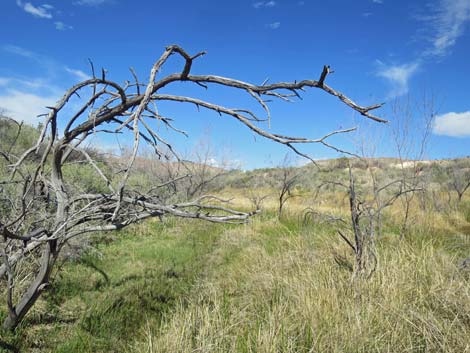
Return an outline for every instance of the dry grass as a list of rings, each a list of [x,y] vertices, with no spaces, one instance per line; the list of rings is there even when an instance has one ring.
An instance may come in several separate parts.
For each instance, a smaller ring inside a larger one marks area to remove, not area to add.
[[[167,316],[158,331],[148,325],[129,351],[136,352],[272,352],[470,352],[470,289],[468,275],[457,270],[455,257],[433,238],[434,234],[414,234],[412,241],[398,242],[394,236],[384,237],[380,250],[380,267],[370,281],[353,281],[350,272],[333,261],[332,253],[346,253],[347,249],[334,235],[334,229],[328,227],[302,228],[293,223],[280,224],[271,219],[257,222],[249,227],[227,231],[223,236],[217,251],[212,255],[206,276],[198,284],[188,302],[181,303],[176,310]]]

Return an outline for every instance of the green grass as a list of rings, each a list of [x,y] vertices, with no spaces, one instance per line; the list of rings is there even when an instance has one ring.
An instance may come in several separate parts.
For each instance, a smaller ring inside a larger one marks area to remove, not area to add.
[[[107,245],[101,245],[94,251],[87,254],[77,262],[67,264],[59,271],[54,279],[52,287],[36,306],[15,334],[8,337],[8,342],[23,351],[51,352],[121,352],[127,349],[129,342],[144,325],[158,326],[162,316],[183,300],[190,291],[193,284],[205,267],[204,259],[215,246],[221,227],[195,222],[173,222],[165,225],[154,223],[134,227],[117,234],[117,240]]]

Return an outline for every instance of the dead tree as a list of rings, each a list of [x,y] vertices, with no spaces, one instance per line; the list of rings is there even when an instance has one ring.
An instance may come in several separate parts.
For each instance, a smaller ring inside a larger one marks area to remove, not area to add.
[[[254,190],[250,190],[247,197],[251,205],[254,209],[261,210],[264,202],[269,196],[269,195],[264,194],[260,194],[260,193]]]
[[[457,195],[457,204],[461,204],[460,203],[463,197],[466,192],[470,187],[470,168],[459,167],[454,165],[448,168],[448,177],[449,175],[448,189],[454,191]]]
[[[398,165],[401,173],[401,178],[402,182],[412,188],[420,190],[421,195],[423,197],[429,186],[423,175],[420,165],[425,156],[432,129],[432,124],[436,115],[435,108],[434,97],[424,95],[422,102],[416,103],[409,96],[401,100],[398,99],[393,102],[391,107],[394,124],[393,123],[392,133],[399,161]],[[415,192],[408,192],[400,198],[402,205],[403,215],[403,219],[400,231],[400,239],[403,239],[407,232],[410,221],[411,204],[415,196]]]
[[[408,194],[421,190],[413,184],[408,184],[402,179],[397,179],[383,185],[379,185],[375,174],[371,172],[371,177],[372,181],[371,190],[366,190],[358,191],[356,185],[353,168],[349,166],[349,184],[342,186],[346,187],[349,198],[349,205],[353,237],[353,241],[349,240],[347,236],[338,230],[339,235],[348,245],[353,250],[355,257],[355,274],[368,278],[375,272],[377,265],[376,242],[382,231],[383,215],[384,210],[391,206],[399,199],[404,197]]]
[[[210,143],[210,135],[206,135],[201,141],[199,141],[189,156],[189,160],[183,161],[180,165],[180,172],[189,176],[185,181],[184,184],[185,191],[188,198],[192,198],[206,193],[215,182],[225,176],[234,166],[230,165],[229,161],[223,158],[220,154],[216,155],[213,147]],[[221,156],[220,160],[215,160],[215,157]]]
[[[209,195],[202,195],[190,200],[178,200],[160,197],[160,191],[178,180],[169,180],[146,189],[136,187],[131,181],[131,176],[139,158],[138,154],[142,145],[148,145],[158,157],[164,159],[168,150],[175,159],[181,159],[162,131],[183,134],[187,133],[177,127],[174,120],[160,113],[159,104],[165,102],[176,102],[193,105],[234,119],[256,134],[286,146],[299,155],[309,158],[297,146],[308,143],[318,143],[331,147],[326,139],[330,136],[347,132],[355,129],[337,130],[317,139],[280,135],[261,128],[261,122],[271,119],[267,100],[276,99],[291,101],[307,88],[316,88],[333,96],[366,118],[379,122],[387,122],[371,114],[372,110],[379,108],[381,104],[365,107],[359,105],[325,83],[329,70],[324,70],[318,80],[307,80],[256,85],[238,80],[214,75],[195,75],[191,73],[193,62],[206,53],[190,55],[177,45],[168,46],[151,69],[148,81],[144,84],[140,82],[132,69],[133,80],[121,85],[107,78],[105,69],[98,76],[91,63],[92,77],[69,89],[44,118],[43,128],[37,142],[21,155],[14,155],[5,150],[0,153],[1,164],[10,177],[1,179],[0,187],[2,207],[0,219],[1,251],[0,279],[6,294],[7,316],[3,324],[4,329],[15,329],[48,286],[54,266],[62,249],[73,238],[92,232],[114,231],[149,218],[170,216],[195,219],[221,223],[243,223],[258,211],[247,212],[237,211],[224,205],[224,201]],[[173,85],[181,82],[187,82],[206,89],[216,86],[243,91],[258,104],[265,114],[263,118],[254,111],[242,108],[232,108],[193,97],[168,93]],[[132,149],[122,168],[111,174],[82,147],[92,136],[126,134],[133,139]],[[96,192],[77,187],[66,177],[72,154],[82,155],[81,162],[93,171],[95,180],[103,183],[105,190]],[[184,59],[184,68],[179,72],[162,77],[160,71],[172,54]],[[78,98],[82,106],[72,114],[67,113],[77,104],[68,104]],[[48,192],[47,199],[41,194],[40,189]]]
[[[350,223],[341,217],[321,213],[312,208],[305,210],[304,218],[306,221],[310,217],[316,217],[321,220],[326,219],[329,223],[338,222],[342,227],[338,231],[339,235],[353,252],[354,258],[354,265],[352,269],[356,278],[368,278],[375,272],[378,261],[376,250],[376,242],[382,232],[383,216],[384,211],[398,200],[421,189],[414,184],[400,178],[383,183],[379,182],[382,178],[372,169],[370,159],[357,156],[361,169],[365,164],[366,168],[363,178],[367,179],[365,185],[357,187],[355,171],[352,160],[348,160],[348,181],[333,180],[322,182],[317,188],[313,200],[316,200],[322,189],[329,187],[339,188],[345,190],[348,200]]]
[[[280,175],[278,181],[279,186],[278,193],[278,218],[281,219],[283,210],[285,205],[287,201],[295,196],[293,190],[298,181],[300,175],[299,172],[289,165],[289,158],[287,154],[280,166]]]

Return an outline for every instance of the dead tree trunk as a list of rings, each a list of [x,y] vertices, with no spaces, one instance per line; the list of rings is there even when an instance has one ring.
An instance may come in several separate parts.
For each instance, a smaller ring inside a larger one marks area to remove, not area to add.
[[[16,306],[10,304],[8,317],[5,320],[3,324],[3,328],[9,330],[14,330],[22,320],[29,310],[34,304],[39,297],[42,291],[45,290],[49,282],[50,275],[58,255],[57,242],[56,240],[49,240],[43,250],[40,262],[40,268],[35,278]],[[11,291],[12,287],[7,290]]]
[[[0,200],[8,206],[3,207],[0,222],[0,245],[1,251],[0,281],[7,281],[8,315],[2,327],[8,329],[15,329],[46,287],[61,249],[71,239],[87,233],[118,230],[149,218],[169,216],[196,219],[220,223],[244,223],[259,210],[244,212],[225,207],[228,201],[206,194],[189,199],[178,192],[177,184],[188,176],[175,176],[150,187],[136,186],[129,182],[136,169],[139,151],[142,144],[149,146],[158,158],[165,158],[169,152],[175,160],[181,161],[179,154],[155,126],[164,126],[169,133],[188,135],[175,126],[175,120],[162,115],[157,107],[162,102],[176,102],[195,106],[235,120],[255,134],[284,145],[299,155],[311,159],[297,148],[300,144],[317,143],[339,150],[326,141],[331,136],[349,132],[355,129],[336,130],[318,139],[287,136],[273,133],[262,127],[262,122],[270,119],[268,101],[274,98],[291,101],[307,88],[316,88],[332,96],[367,118],[382,123],[387,121],[371,114],[382,104],[363,107],[326,84],[326,79],[331,70],[323,70],[319,79],[257,85],[230,78],[212,75],[191,75],[192,63],[206,53],[201,52],[191,56],[179,46],[173,45],[168,47],[151,68],[148,83],[141,84],[132,70],[134,80],[122,86],[106,77],[105,69],[98,78],[92,65],[92,78],[70,88],[44,118],[44,123],[36,144],[18,155],[0,145],[0,156],[7,178],[0,180]],[[260,117],[260,113],[242,108],[232,108],[189,96],[161,93],[164,88],[167,93],[174,83],[187,82],[204,88],[223,87],[245,92],[248,99],[255,101],[266,116]],[[90,137],[124,134],[134,142],[129,156],[118,161],[95,158],[81,147]],[[80,156],[80,162],[92,170],[94,180],[103,183],[103,189],[98,192],[91,187],[65,177],[65,169],[71,167],[72,156]],[[185,61],[181,72],[159,77],[161,70],[172,55],[178,55]],[[39,268],[24,277],[16,266],[21,260],[33,264],[32,254],[42,253]],[[73,96],[80,97],[82,106],[71,115],[66,115],[69,101]],[[174,195],[162,197],[162,192],[169,185],[173,185]],[[39,190],[48,189],[47,199]]]

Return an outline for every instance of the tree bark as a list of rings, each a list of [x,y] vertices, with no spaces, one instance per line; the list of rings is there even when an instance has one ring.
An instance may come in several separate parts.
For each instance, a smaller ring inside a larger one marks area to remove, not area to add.
[[[40,296],[42,290],[47,286],[51,272],[57,256],[57,240],[50,240],[47,244],[43,251],[41,259],[41,264],[39,272],[25,294],[23,295],[21,300],[13,309],[4,321],[3,326],[4,329],[13,331],[18,325],[29,310]]]

